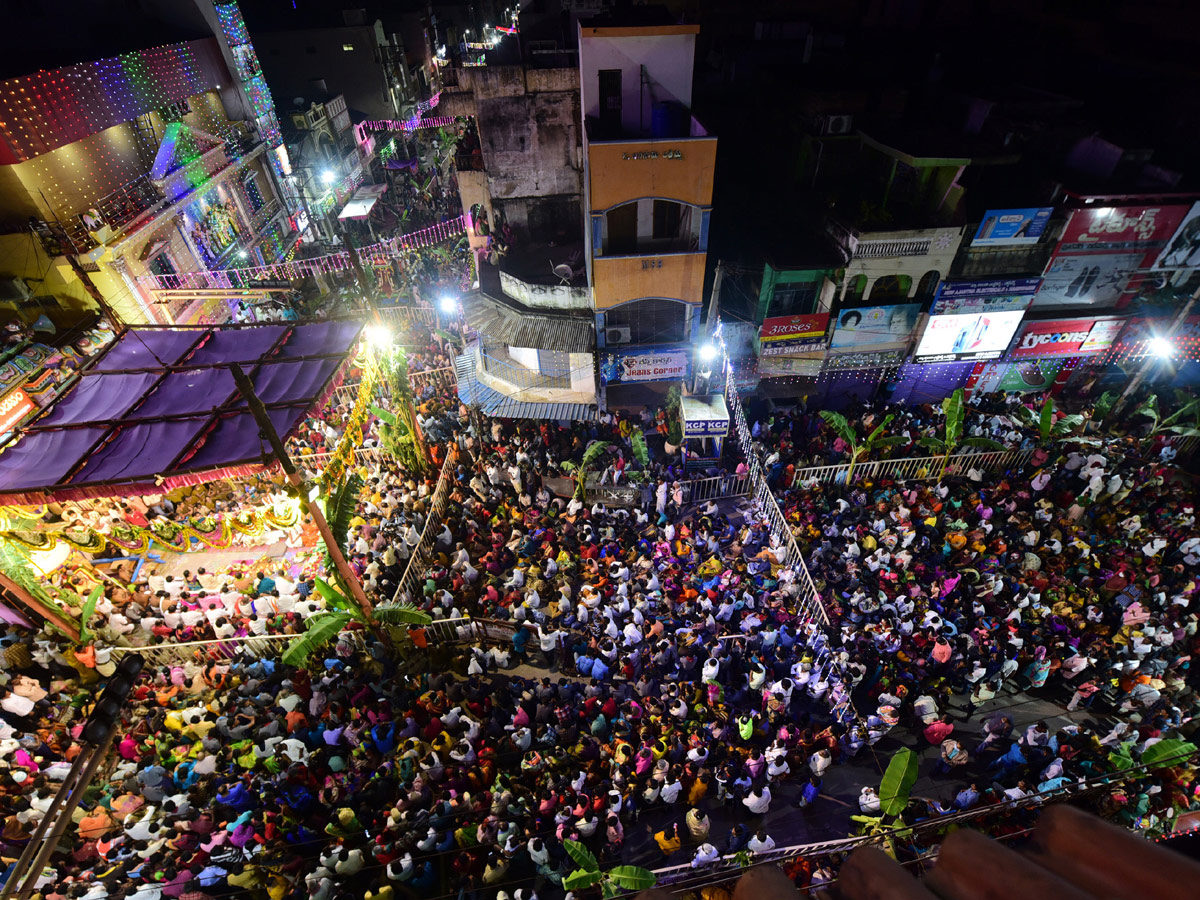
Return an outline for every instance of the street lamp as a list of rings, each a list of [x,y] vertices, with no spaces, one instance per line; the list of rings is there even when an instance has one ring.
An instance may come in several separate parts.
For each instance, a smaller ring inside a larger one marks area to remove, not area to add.
[[[385,325],[376,324],[368,326],[365,330],[365,334],[368,344],[377,351],[384,349],[390,345],[393,336],[391,330]]]
[[[336,180],[337,176],[336,173],[331,170],[325,170],[320,173],[320,179],[323,184],[328,185],[332,184]]]
[[[1174,354],[1175,350],[1174,344],[1169,338],[1161,336],[1154,336],[1148,343],[1148,351],[1154,356],[1160,359],[1168,359]]]
[[[440,311],[448,315],[454,314],[457,309],[457,298],[451,294],[443,294],[438,301],[438,306]]]

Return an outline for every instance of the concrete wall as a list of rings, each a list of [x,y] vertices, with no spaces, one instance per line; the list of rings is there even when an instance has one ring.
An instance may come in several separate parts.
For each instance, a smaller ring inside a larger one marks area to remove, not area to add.
[[[858,250],[846,267],[840,295],[844,296],[852,280],[861,274],[867,278],[863,296],[864,303],[870,296],[872,287],[879,278],[892,275],[912,278],[908,295],[912,298],[916,293],[922,276],[931,271],[937,271],[943,281],[947,277],[963,236],[961,226],[948,227],[865,232],[858,235]],[[874,242],[899,242],[917,240],[930,240],[929,252],[919,255],[906,255],[891,257],[861,257],[856,254]]]
[[[602,310],[634,300],[652,297],[673,299],[699,305],[702,299],[706,254],[700,253],[663,255],[658,257],[597,257],[593,260],[595,309]]]
[[[588,142],[587,163],[590,194],[589,206],[593,213],[606,210],[629,201],[646,197],[673,199],[696,206],[707,207],[711,205],[717,141],[715,137],[706,138],[594,143]],[[646,158],[647,154],[657,154],[657,158]],[[670,156],[677,151],[681,158]]]
[[[585,116],[599,117],[599,71],[620,69],[622,73],[622,127],[626,132],[635,134],[650,130],[653,102],[674,100],[690,107],[697,26],[669,26],[655,29],[582,28],[580,39],[580,75],[582,108]],[[641,66],[646,68],[650,82],[644,90],[641,84]],[[651,35],[635,34],[640,31],[654,31]]]
[[[590,289],[558,285],[545,285],[528,283],[502,271],[500,271],[500,283],[505,293],[528,307],[535,309],[569,309],[590,310]]]

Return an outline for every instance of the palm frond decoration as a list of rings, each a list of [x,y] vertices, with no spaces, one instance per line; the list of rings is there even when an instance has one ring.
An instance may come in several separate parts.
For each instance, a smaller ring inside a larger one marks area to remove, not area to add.
[[[80,617],[80,645],[90,644],[91,634],[88,628],[88,623],[95,611],[99,598],[104,594],[102,585],[96,585],[83,602]]]

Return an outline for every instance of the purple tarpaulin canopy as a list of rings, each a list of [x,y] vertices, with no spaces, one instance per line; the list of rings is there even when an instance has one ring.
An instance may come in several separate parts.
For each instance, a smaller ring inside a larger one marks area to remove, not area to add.
[[[295,325],[151,328],[129,330],[83,373],[75,386],[44,415],[30,423],[0,454],[0,502],[26,504],[61,498],[119,493],[118,485],[134,486],[194,482],[204,473],[259,464],[265,452],[257,428],[234,384],[229,365],[237,362],[250,377],[277,430],[286,438],[313,404],[323,397],[359,338],[361,322],[325,321]],[[138,373],[120,373],[127,369],[148,369]]]

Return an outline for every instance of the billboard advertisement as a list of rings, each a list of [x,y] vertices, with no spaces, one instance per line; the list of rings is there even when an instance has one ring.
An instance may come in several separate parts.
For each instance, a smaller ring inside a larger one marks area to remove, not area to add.
[[[1158,269],[1171,269],[1200,266],[1200,202],[1196,202],[1190,209],[1162,252],[1155,261],[1152,267]]]
[[[767,357],[759,360],[759,372],[763,377],[792,376],[816,377],[820,375],[824,364],[824,355],[815,358],[807,357]]]
[[[602,384],[676,380],[688,378],[690,354],[687,350],[677,349],[634,351],[614,353],[610,352],[603,355],[600,370]]]
[[[1018,311],[931,316],[913,359],[917,363],[998,359],[1008,346],[1025,313]]]
[[[0,399],[0,434],[7,433],[25,418],[31,412],[38,408],[22,388],[16,388]]]
[[[988,210],[985,215],[972,241],[972,246],[997,246],[1031,244],[1037,244],[1043,234],[1053,212],[1053,208],[1021,208],[1019,209]]]
[[[1041,278],[1019,278],[981,281],[943,282],[939,287],[937,296],[931,310],[931,314],[951,314],[993,312],[1027,309],[1041,284]]]
[[[1148,266],[1160,256],[1189,210],[1185,206],[1083,208],[1074,212],[1064,231],[1063,239],[1051,260],[1033,307],[1062,306],[1087,306],[1102,307],[1112,305],[1141,279],[1134,270]]]
[[[765,319],[760,330],[760,340],[765,343],[770,342],[823,339],[828,325],[829,313],[775,317]]]
[[[1009,355],[1013,359],[1080,356],[1092,355],[1109,350],[1127,321],[1120,317],[1100,317],[1026,322],[1017,341]]]
[[[902,305],[867,307],[841,310],[837,314],[830,348],[847,350],[875,345],[900,344],[906,342],[914,327],[921,309],[921,304],[902,304]]]

